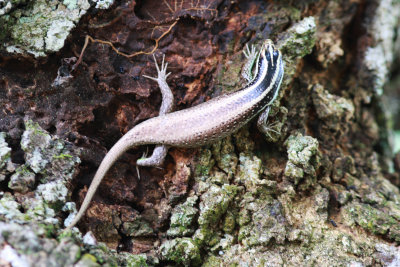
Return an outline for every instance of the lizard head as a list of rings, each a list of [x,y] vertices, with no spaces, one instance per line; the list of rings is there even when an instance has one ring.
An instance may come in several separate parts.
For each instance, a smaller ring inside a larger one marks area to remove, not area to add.
[[[260,52],[260,56],[265,60],[272,63],[273,66],[281,57],[281,52],[278,50],[270,39],[266,39],[268,40],[265,40],[261,48]]]

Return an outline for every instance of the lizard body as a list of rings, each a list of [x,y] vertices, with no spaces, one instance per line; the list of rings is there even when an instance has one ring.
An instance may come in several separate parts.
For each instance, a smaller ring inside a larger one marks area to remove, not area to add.
[[[274,46],[270,40],[266,40],[257,54],[253,53],[257,65],[255,78],[244,88],[234,93],[214,98],[206,102],[190,108],[174,112],[168,113],[172,106],[172,95],[166,82],[166,66],[163,61],[160,71],[157,64],[158,78],[147,77],[157,81],[167,104],[163,103],[159,116],[147,120],[139,124],[126,133],[110,150],[101,163],[89,188],[85,198],[77,215],[67,229],[72,228],[84,214],[101,181],[109,169],[120,156],[129,149],[138,145],[153,144],[157,145],[152,157],[138,160],[137,164],[143,166],[156,166],[162,163],[169,147],[198,147],[220,139],[233,133],[262,111],[257,124],[260,130],[264,132],[268,130],[265,124],[268,116],[269,106],[277,96],[284,72],[281,52]],[[246,56],[251,57],[249,52]]]

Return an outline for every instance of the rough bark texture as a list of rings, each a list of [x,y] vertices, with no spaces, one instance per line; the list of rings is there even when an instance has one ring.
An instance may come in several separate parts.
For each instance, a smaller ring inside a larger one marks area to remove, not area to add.
[[[395,0],[288,1],[157,0],[119,2],[101,1],[6,1],[0,2],[0,24],[5,27],[0,34],[0,243],[0,263],[15,266],[151,266],[155,265],[254,266],[400,266],[400,155],[393,156],[392,129],[398,129],[399,98],[400,2]],[[168,80],[175,97],[175,109],[182,109],[239,88],[245,84],[240,75],[244,60],[242,50],[246,43],[259,44],[267,38],[272,39],[284,55],[285,75],[279,96],[270,112],[271,134],[263,137],[252,123],[232,136],[210,146],[197,149],[171,149],[163,168],[140,168],[141,180],[136,177],[135,162],[148,148],[139,147],[125,154],[106,176],[84,218],[72,233],[60,234],[65,219],[70,221],[83,199],[96,169],[107,151],[123,134],[140,122],[158,114],[161,96],[155,83],[142,77],[143,73],[154,77],[155,69],[150,53],[153,49],[158,59],[165,53],[172,74]],[[80,63],[73,69],[87,34],[98,40],[88,44]]]

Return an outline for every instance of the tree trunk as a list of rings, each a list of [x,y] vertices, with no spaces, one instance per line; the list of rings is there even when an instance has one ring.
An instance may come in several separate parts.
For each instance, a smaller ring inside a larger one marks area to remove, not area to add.
[[[0,243],[0,266],[13,266],[178,266],[400,266],[400,154],[393,154],[399,146],[399,111],[400,2],[395,0],[285,1],[172,0],[115,2],[10,1],[0,7],[0,91]],[[121,136],[140,122],[158,115],[162,95],[155,82],[143,77],[156,75],[152,52],[160,63],[164,53],[170,74],[168,81],[174,95],[175,110],[185,109],[213,98],[239,89],[246,84],[241,75],[245,59],[242,52],[249,43],[257,48],[267,39],[271,39],[283,54],[285,73],[279,94],[272,106],[268,120],[270,131],[267,135],[258,132],[255,120],[227,138],[208,146],[190,149],[170,148],[163,168],[136,168],[136,160],[153,147],[140,146],[127,152],[107,174],[85,216],[72,232],[60,233],[82,202],[95,172],[106,153]]]

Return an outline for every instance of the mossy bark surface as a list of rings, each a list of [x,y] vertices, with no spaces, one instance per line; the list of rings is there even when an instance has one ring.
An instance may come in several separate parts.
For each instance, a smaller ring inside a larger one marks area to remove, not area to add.
[[[0,22],[5,28],[0,34],[0,218],[0,262],[17,266],[394,266],[400,265],[400,155],[395,153],[392,137],[399,127],[399,100],[400,2],[395,0],[283,1],[173,0],[149,1],[5,1],[0,7]],[[149,52],[154,51],[159,60],[164,53],[171,73],[168,81],[175,97],[175,110],[183,109],[239,89],[245,84],[241,76],[245,58],[242,52],[246,44],[260,45],[266,39],[272,39],[283,54],[285,74],[278,97],[271,107],[269,120],[270,134],[259,134],[254,121],[233,135],[214,144],[196,149],[170,149],[163,168],[141,168],[138,180],[135,163],[149,147],[138,147],[125,154],[107,174],[84,218],[72,232],[60,233],[82,202],[95,171],[107,151],[127,131],[142,121],[158,114],[162,96],[154,82],[143,78],[143,74],[155,76],[155,68]],[[89,42],[80,63],[75,65],[87,34],[100,41]]]

